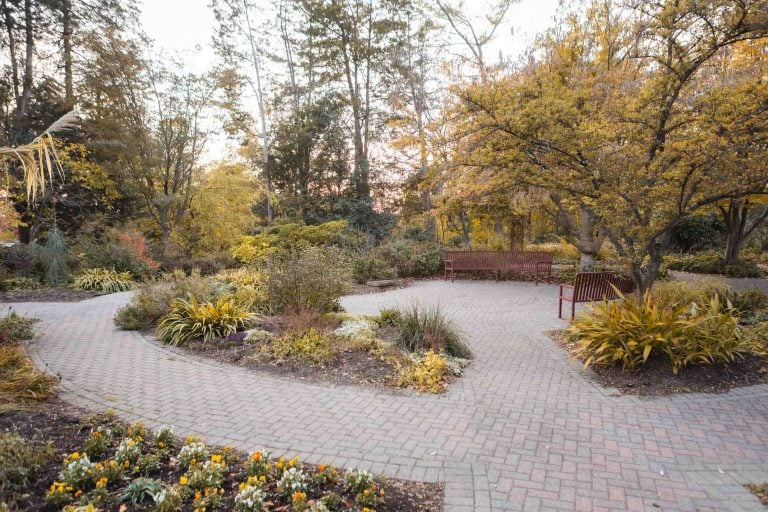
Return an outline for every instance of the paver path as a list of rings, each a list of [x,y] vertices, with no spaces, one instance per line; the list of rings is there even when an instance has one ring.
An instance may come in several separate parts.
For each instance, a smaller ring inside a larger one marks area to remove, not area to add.
[[[376,313],[380,307],[413,302],[436,303],[465,330],[477,359],[445,396],[407,395],[368,389],[320,386],[276,378],[174,352],[132,332],[116,331],[111,320],[117,306],[127,301],[129,294],[116,294],[73,304],[16,304],[21,313],[45,318],[45,336],[31,348],[37,363],[62,377],[65,399],[92,409],[115,408],[126,420],[143,419],[153,426],[163,423],[175,424],[180,434],[201,434],[211,443],[229,443],[246,450],[262,448],[298,455],[308,461],[360,467],[388,475],[419,480],[444,481],[446,510],[648,510],[687,511],[760,510],[759,502],[744,490],[742,483],[768,480],[768,385],[745,388],[722,395],[689,395],[649,400],[617,396],[592,384],[541,331],[563,326],[556,318],[556,287],[530,284],[458,281],[454,284],[434,281],[379,294],[344,297],[343,306],[351,312]]]

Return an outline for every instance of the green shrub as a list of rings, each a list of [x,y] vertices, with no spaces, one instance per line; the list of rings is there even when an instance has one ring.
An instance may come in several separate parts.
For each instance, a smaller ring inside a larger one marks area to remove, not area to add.
[[[23,340],[28,340],[34,338],[34,324],[38,321],[35,319],[29,319],[21,316],[10,310],[8,314],[0,318],[0,345],[5,344],[13,344]]]
[[[14,432],[0,432],[0,502],[9,499],[11,495],[25,490],[55,458],[56,451],[52,443],[40,444],[34,444]]]
[[[749,314],[768,309],[768,293],[758,289],[753,288],[734,293],[730,298],[733,307],[743,314]]]
[[[75,289],[98,291],[108,294],[130,290],[133,285],[133,275],[129,272],[119,272],[102,268],[85,269],[75,277],[73,285]]]
[[[379,311],[378,317],[376,320],[379,326],[397,326],[402,319],[402,315],[401,311],[395,308],[384,308]]]
[[[765,349],[750,333],[739,326],[738,312],[731,308],[716,294],[701,303],[667,306],[658,303],[648,292],[641,300],[633,296],[615,301],[596,303],[591,310],[578,316],[566,330],[566,337],[577,344],[572,353],[584,361],[585,367],[594,364],[610,365],[619,363],[627,370],[635,370],[653,356],[662,356],[669,360],[673,374],[690,364],[706,364],[718,361],[728,362],[747,354],[761,355]]]
[[[471,351],[464,343],[458,330],[453,323],[442,315],[439,307],[424,308],[414,305],[402,312],[396,326],[399,332],[396,344],[401,348],[411,352],[425,352],[430,350],[436,353],[443,353],[456,357],[468,359],[472,357]]]
[[[163,266],[165,270],[179,269],[188,274],[198,271],[201,275],[206,276],[214,275],[226,269],[233,268],[239,265],[239,262],[228,252],[196,257],[180,257],[168,260]]]
[[[3,280],[3,289],[8,291],[25,290],[30,290],[39,289],[41,285],[40,281],[36,278],[20,276],[15,276]]]
[[[268,289],[271,306],[277,311],[292,311],[297,313],[304,310],[311,310],[323,312],[330,311],[338,308],[338,299],[347,292],[351,277],[351,270],[345,252],[335,248],[308,247],[285,257],[271,259],[265,268],[268,279]]]
[[[711,249],[721,244],[725,233],[725,227],[722,221],[715,215],[692,215],[682,218],[681,221],[675,225],[672,231],[672,243],[673,247],[682,252],[690,252]]]
[[[702,253],[689,255],[668,255],[665,259],[665,266],[669,269],[695,273],[714,274],[719,274],[731,277],[762,277],[764,273],[755,262],[749,261],[741,261],[735,264],[726,264],[723,258],[717,252],[706,252]]]
[[[138,330],[147,328],[157,324],[162,317],[171,311],[171,303],[178,298],[183,298],[192,295],[202,302],[208,302],[216,300],[228,292],[228,288],[210,277],[201,277],[197,275],[185,276],[182,272],[167,276],[163,282],[146,284],[141,287],[127,306],[119,309],[114,320],[118,327],[129,330]]]
[[[655,284],[652,291],[653,299],[659,304],[664,307],[688,306],[688,305],[708,300],[716,294],[726,299],[731,297],[732,293],[729,286],[725,282],[712,279],[704,279],[695,281],[678,281],[660,282]]]
[[[241,268],[236,270],[220,273],[215,277],[228,284],[228,292],[233,301],[243,309],[250,312],[267,314],[272,312],[269,302],[269,293],[267,285],[267,279],[264,273],[255,270],[251,268]]]
[[[293,358],[309,362],[315,364],[323,364],[329,362],[335,356],[334,343],[334,337],[313,328],[311,328],[304,332],[289,332],[278,338],[273,339],[271,344],[263,346],[263,351],[268,351],[270,358],[277,359]]]
[[[164,316],[159,323],[157,331],[159,337],[162,342],[177,346],[182,345],[193,339],[200,339],[205,342],[220,337],[224,337],[251,324],[253,319],[251,314],[243,310],[228,298],[221,298],[215,303],[206,302],[200,303],[194,296],[189,295],[188,300],[180,299],[175,299],[171,306],[171,312]]]
[[[299,224],[286,224],[273,226],[263,229],[261,233],[251,236],[244,237],[232,248],[232,255],[242,263],[250,265],[259,265],[276,256],[282,256],[312,246],[334,246],[342,249],[355,250],[363,246],[368,239],[365,235],[349,227],[347,221],[339,220],[317,225],[307,226]]]
[[[353,266],[353,277],[356,282],[360,283],[364,283],[371,280],[380,279],[391,279],[397,277],[397,270],[382,259],[379,259],[369,254],[360,257],[355,260]]]
[[[395,232],[373,250],[373,257],[383,262],[388,266],[394,268],[400,277],[425,277],[437,275],[443,272],[443,247],[435,241],[429,241],[411,238],[401,232]]]

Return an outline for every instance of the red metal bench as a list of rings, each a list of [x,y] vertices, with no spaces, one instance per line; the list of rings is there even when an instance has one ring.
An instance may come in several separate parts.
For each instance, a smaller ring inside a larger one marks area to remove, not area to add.
[[[635,291],[635,285],[634,281],[617,275],[611,272],[578,272],[573,285],[561,284],[558,311],[558,318],[562,318],[562,307],[563,301],[571,302],[571,317],[575,316],[575,307],[577,303],[589,302],[603,300],[613,300],[619,297],[617,291],[624,295]],[[572,290],[570,296],[564,294],[565,289]]]
[[[497,281],[502,271],[522,271],[534,274],[537,285],[540,273],[545,271],[551,276],[553,254],[545,251],[496,251],[474,250],[463,250],[461,251],[444,251],[445,279],[450,275],[453,283],[456,271],[495,271]]]

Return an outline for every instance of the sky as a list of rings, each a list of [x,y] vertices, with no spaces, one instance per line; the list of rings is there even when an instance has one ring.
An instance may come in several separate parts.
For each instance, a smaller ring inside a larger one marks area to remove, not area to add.
[[[140,20],[147,35],[155,41],[157,51],[170,55],[178,55],[189,72],[202,73],[208,70],[215,61],[215,55],[210,43],[212,38],[215,21],[209,5],[210,0],[143,0]],[[500,52],[514,61],[524,52],[537,34],[551,26],[561,0],[521,0],[511,6],[503,25],[499,27],[495,39],[485,52],[489,62],[493,62]],[[208,141],[204,159],[209,161],[221,158],[232,149],[223,136],[214,134]],[[495,1],[479,0],[465,0],[465,10],[470,16],[481,17]],[[263,0],[266,6],[270,4],[270,0]],[[261,20],[254,20],[254,25],[258,25]]]
[[[141,21],[147,34],[156,41],[157,45],[167,51],[188,54],[191,67],[204,66],[213,60],[213,52],[209,44],[213,33],[214,19],[208,4],[211,0],[144,0],[142,7]],[[537,33],[551,26],[553,17],[561,0],[521,0],[519,3],[512,5],[506,19],[506,25],[498,33],[495,46],[514,58],[522,52]],[[466,11],[480,16],[492,2],[481,0],[466,0]]]

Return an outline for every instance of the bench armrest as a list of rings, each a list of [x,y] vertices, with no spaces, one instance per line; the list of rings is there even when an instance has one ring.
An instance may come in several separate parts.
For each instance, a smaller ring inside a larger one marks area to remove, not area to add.
[[[570,297],[573,297],[574,293],[572,292],[575,291],[575,287],[572,285],[564,284],[560,284],[560,297],[565,297],[563,294],[564,289],[569,289],[573,290],[570,295]]]

